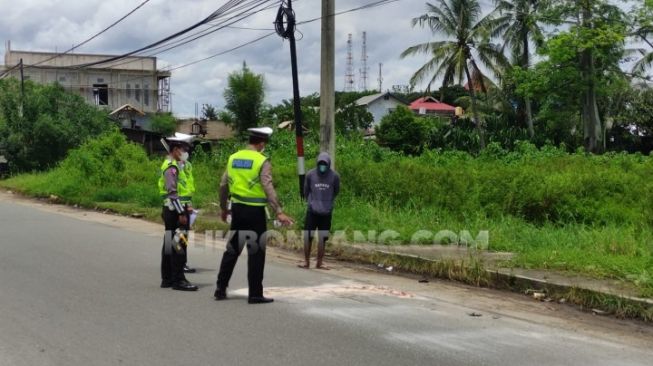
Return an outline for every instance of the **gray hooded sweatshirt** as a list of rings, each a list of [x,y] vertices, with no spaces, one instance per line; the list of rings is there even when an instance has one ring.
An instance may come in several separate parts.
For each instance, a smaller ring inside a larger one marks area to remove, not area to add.
[[[317,167],[308,172],[305,178],[304,189],[304,196],[308,203],[308,208],[311,213],[318,215],[329,215],[333,212],[334,201],[339,192],[340,186],[340,178],[338,174],[330,168],[331,164],[331,159],[328,153],[324,152],[318,155],[317,163],[324,162],[330,167],[325,173],[320,173]]]

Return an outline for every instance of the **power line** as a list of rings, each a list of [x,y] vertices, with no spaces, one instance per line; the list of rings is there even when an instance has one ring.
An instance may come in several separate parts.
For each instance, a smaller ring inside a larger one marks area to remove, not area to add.
[[[86,40],[77,45],[72,46],[71,48],[66,51],[62,53],[56,54],[51,57],[41,61],[35,64],[29,65],[25,65],[25,68],[36,66],[40,65],[44,63],[52,60],[70,52],[88,43],[102,34],[106,32],[118,24],[138,10],[151,0],[145,0],[135,8],[99,32]]]
[[[21,65],[20,61],[19,63],[7,70],[6,70],[1,74],[0,75],[0,79],[4,78],[4,77],[12,71],[16,69],[21,66]]]
[[[237,46],[232,48],[225,51],[220,52],[204,58],[190,62],[189,63],[174,67],[165,71],[172,71],[189,66],[223,55],[234,51],[252,44],[262,40],[273,35],[277,32],[271,32],[248,42]]]
[[[245,46],[255,43],[268,37],[275,33],[271,33],[259,38],[254,40],[238,46],[230,50],[221,52],[207,57],[202,59],[193,61],[178,67],[171,68],[169,71],[175,70],[183,67],[190,66],[195,64],[218,56],[223,55],[231,51],[236,50]],[[402,0],[382,0],[376,2],[339,12],[334,13],[332,16],[335,16],[353,12],[366,9],[380,6],[391,3],[396,2]],[[321,16],[316,18],[311,19],[304,21],[296,23],[298,24],[305,24],[317,21],[323,18]]]
[[[159,46],[152,49],[160,49],[159,51],[145,55],[139,56],[140,57],[151,57],[184,45],[209,35],[251,16],[277,6],[275,5],[271,5],[254,11],[250,13],[242,12],[224,20],[217,24],[216,24],[211,27],[199,32],[195,33],[169,44]],[[274,0],[266,0],[262,3],[260,3],[246,10],[250,11],[263,4]],[[114,67],[133,62],[133,60],[128,60],[124,62],[112,65]],[[168,48],[161,49],[166,46]]]
[[[364,5],[354,8],[334,13],[330,15],[327,15],[327,17],[341,15],[357,11],[376,7],[396,2],[402,0],[380,0],[375,2]],[[296,24],[299,25],[306,24],[320,20],[323,18],[322,16],[318,17],[299,22]]]
[[[120,60],[163,44],[169,41],[179,37],[210,22],[211,21],[217,19],[227,11],[242,3],[246,0],[230,0],[210,15],[204,19],[184,29],[153,43],[122,55],[108,58],[104,60],[78,65],[76,67],[82,68],[94,66]],[[265,0],[262,2],[266,2],[270,0]]]
[[[216,53],[206,57],[183,64],[179,66],[165,68],[161,71],[171,71],[176,70],[190,66],[234,51],[247,46],[258,42],[274,34],[274,32],[272,32],[227,50]],[[336,16],[362,10],[380,6],[399,1],[401,0],[381,0],[358,7],[335,13],[331,16]],[[300,22],[297,24],[306,24],[320,20],[322,17],[315,18]],[[211,31],[196,38],[200,38],[209,34],[216,32],[216,31],[231,26],[227,25]],[[118,82],[123,83],[135,80],[141,80],[144,76],[140,76],[131,79],[123,80]],[[172,47],[175,48],[193,41],[194,39]],[[255,12],[254,14],[271,8],[268,6]],[[166,49],[154,54],[162,53],[170,49]],[[269,2],[271,0],[264,0],[261,4]],[[76,87],[82,87],[86,85],[76,85]],[[202,33],[203,32],[199,32],[195,35]],[[130,55],[134,55],[133,51]]]

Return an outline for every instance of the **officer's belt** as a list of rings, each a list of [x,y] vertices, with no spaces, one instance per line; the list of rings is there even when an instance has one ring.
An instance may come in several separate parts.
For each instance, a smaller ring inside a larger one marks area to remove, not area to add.
[[[188,196],[181,196],[177,199],[182,203],[191,203],[192,201],[192,197]],[[168,196],[166,195],[162,195],[162,198],[164,198],[164,202],[163,203],[164,205],[168,205],[170,203],[170,199],[166,197]]]

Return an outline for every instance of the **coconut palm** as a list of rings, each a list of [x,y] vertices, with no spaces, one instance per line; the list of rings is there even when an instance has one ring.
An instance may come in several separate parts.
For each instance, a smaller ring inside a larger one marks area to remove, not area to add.
[[[538,22],[538,5],[542,1],[534,0],[495,0],[495,9],[493,15],[493,19],[488,22],[488,26],[492,31],[492,36],[499,37],[504,40],[503,48],[509,48],[511,55],[513,64],[525,69],[530,68],[531,54],[531,45],[533,44],[537,46],[541,45],[544,38],[542,30]],[[526,110],[526,119],[529,135],[533,139],[534,132],[531,101],[527,96],[524,101],[524,106]]]
[[[653,52],[649,50],[640,48],[636,50],[641,55],[641,59],[638,60],[633,67],[633,73],[639,75],[645,75],[647,71],[653,66]],[[653,44],[649,38],[653,33],[653,28],[642,27],[634,33],[635,37],[645,42],[649,47],[653,49]]]
[[[415,55],[426,54],[431,58],[415,72],[411,79],[412,85],[427,81],[427,90],[430,90],[432,84],[441,77],[443,86],[450,86],[456,82],[461,84],[466,77],[471,98],[471,106],[473,118],[479,135],[480,147],[484,148],[485,142],[482,124],[479,115],[477,105],[477,90],[486,91],[479,62],[496,75],[508,63],[499,46],[491,43],[487,25],[489,18],[481,18],[481,6],[477,0],[437,0],[434,4],[426,3],[427,13],[412,20],[413,26],[428,27],[434,35],[446,37],[447,40],[427,42],[410,47],[401,54],[402,58]]]

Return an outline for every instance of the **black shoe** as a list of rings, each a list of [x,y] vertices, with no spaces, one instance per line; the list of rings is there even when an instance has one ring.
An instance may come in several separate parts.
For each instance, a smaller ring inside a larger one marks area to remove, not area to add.
[[[248,302],[250,304],[260,304],[271,303],[275,300],[274,299],[261,296],[262,297],[249,297]]]
[[[228,297],[227,296],[226,288],[217,288],[214,294],[215,300],[220,301],[220,300],[224,300]]]
[[[195,291],[199,290],[197,286],[192,284],[186,280],[182,280],[177,282],[172,285],[173,290],[186,291]]]
[[[188,267],[188,265],[184,265],[183,272],[186,273],[196,273],[196,269]]]
[[[164,280],[161,283],[161,288],[169,288],[173,286],[173,285],[172,281]]]

